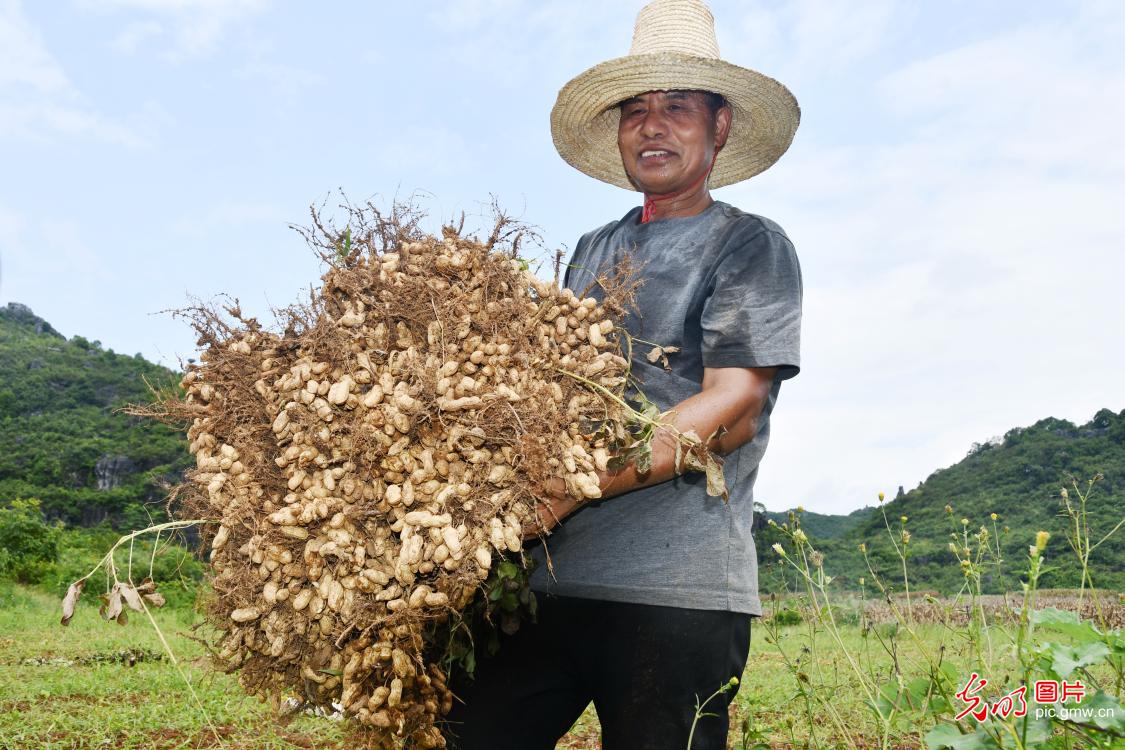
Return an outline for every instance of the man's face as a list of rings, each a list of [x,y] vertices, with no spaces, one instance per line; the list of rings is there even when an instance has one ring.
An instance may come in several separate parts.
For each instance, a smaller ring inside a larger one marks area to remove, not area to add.
[[[653,91],[622,102],[618,135],[618,144],[625,170],[637,188],[649,195],[665,195],[684,190],[700,180],[710,167],[715,150],[724,144],[730,127],[730,108],[725,106],[712,115],[706,95],[696,91]]]

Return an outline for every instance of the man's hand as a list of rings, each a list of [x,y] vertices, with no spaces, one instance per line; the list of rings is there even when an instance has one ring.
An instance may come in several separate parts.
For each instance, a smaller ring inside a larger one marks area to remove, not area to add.
[[[536,539],[544,533],[548,533],[564,519],[576,510],[580,501],[567,494],[565,482],[559,478],[551,478],[544,488],[544,497],[537,505],[535,509],[536,518],[524,525],[523,530],[523,537],[524,541]]]

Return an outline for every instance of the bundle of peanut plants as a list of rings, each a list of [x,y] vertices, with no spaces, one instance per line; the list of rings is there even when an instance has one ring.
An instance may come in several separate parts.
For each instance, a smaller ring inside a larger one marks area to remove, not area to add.
[[[203,520],[212,569],[212,594],[205,604],[220,668],[237,673],[244,688],[281,706],[284,701],[342,713],[357,722],[366,747],[443,747],[440,719],[452,706],[446,664],[464,614],[500,565],[505,579],[522,561],[523,538],[528,529],[543,528],[535,510],[548,480],[562,480],[573,497],[598,498],[598,476],[615,454],[635,452],[655,422],[629,407],[624,397],[629,372],[613,322],[629,299],[629,284],[604,280],[602,302],[539,280],[518,257],[522,229],[502,218],[484,242],[447,225],[438,237],[419,230],[420,214],[398,205],[387,215],[371,206],[347,206],[343,229],[313,212],[313,227],[301,231],[330,267],[308,302],[283,310],[273,331],[230,304],[223,312],[201,306],[187,312],[199,334],[200,360],[186,369],[181,391],[139,411],[186,426],[196,466],[174,495],[180,516]],[[138,588],[124,581],[109,596],[130,606]]]

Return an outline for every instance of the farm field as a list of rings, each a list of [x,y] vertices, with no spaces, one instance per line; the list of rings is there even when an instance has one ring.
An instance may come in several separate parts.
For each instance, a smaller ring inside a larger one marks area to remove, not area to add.
[[[144,618],[136,615],[125,627],[102,621],[92,605],[83,604],[67,629],[58,625],[58,601],[38,591],[17,587],[9,590],[0,610],[0,747],[4,750],[114,748],[119,750],[227,747],[242,750],[280,750],[284,748],[344,749],[345,745],[340,723],[332,718],[303,716],[282,727],[265,704],[244,695],[234,677],[215,673],[202,663],[204,649],[190,638],[190,611],[155,612],[156,619],[193,683],[202,709],[196,704],[175,667],[167,660],[158,636]],[[751,659],[732,713],[735,723],[748,715],[773,730],[783,731],[794,686],[762,632],[755,633]],[[560,746],[575,750],[598,747],[598,724],[591,708]],[[779,733],[777,747],[787,747]]]
[[[192,613],[186,609],[155,612],[156,619],[194,686],[196,699],[164,652],[158,636],[143,616],[135,615],[124,627],[102,621],[91,603],[81,604],[69,628],[58,625],[58,601],[43,593],[22,586],[0,590],[0,746],[3,750],[95,748],[135,749],[226,748],[241,750],[280,750],[290,748],[335,750],[347,747],[341,722],[331,718],[303,715],[282,726],[268,707],[245,695],[233,677],[214,673],[205,664],[203,647],[189,638]],[[810,727],[817,727],[819,746],[831,748],[832,736],[824,721],[807,713],[798,699],[797,681],[784,658],[794,659],[818,681],[838,679],[836,708],[856,738],[880,747],[877,729],[863,698],[842,667],[842,652],[828,648],[804,652],[806,630],[801,624],[773,629],[757,621],[748,665],[732,708],[731,748],[766,746],[773,749],[806,746]],[[863,655],[863,669],[890,679],[891,659],[879,646],[879,638],[893,636],[894,623],[875,624],[866,638],[858,625],[845,625],[841,631],[848,651]],[[559,748],[589,750],[599,747],[597,719],[591,708],[579,721]],[[921,747],[921,735],[904,734],[889,747]],[[1006,630],[994,628],[992,639],[1002,665]],[[910,643],[900,640],[896,652],[900,664],[912,661]],[[939,637],[938,626],[922,626],[919,632]],[[746,720],[750,739],[743,743],[740,728]],[[769,641],[779,636],[786,657]]]

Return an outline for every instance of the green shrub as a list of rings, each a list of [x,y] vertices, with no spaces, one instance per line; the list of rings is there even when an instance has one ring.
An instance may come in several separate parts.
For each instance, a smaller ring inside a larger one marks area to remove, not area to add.
[[[59,543],[63,532],[61,525],[47,523],[40,510],[38,499],[20,499],[16,498],[6,507],[0,509],[0,549],[3,553],[0,557],[0,576],[21,583],[38,583],[50,577],[55,573],[59,552]]]
[[[801,624],[803,620],[802,615],[795,609],[786,607],[777,611],[772,618],[777,625],[785,626]]]

